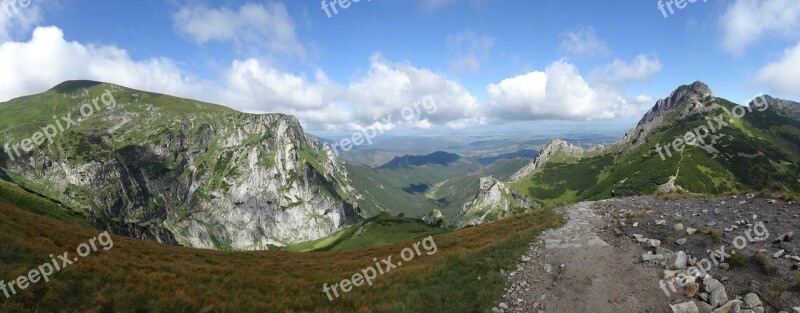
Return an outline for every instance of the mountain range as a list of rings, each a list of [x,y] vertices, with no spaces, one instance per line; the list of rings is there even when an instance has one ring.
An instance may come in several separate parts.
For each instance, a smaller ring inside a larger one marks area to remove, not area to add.
[[[437,225],[455,228],[489,222],[546,205],[633,195],[678,192],[718,194],[744,191],[800,192],[798,161],[800,157],[800,104],[763,95],[744,107],[714,95],[710,88],[702,82],[681,86],[664,99],[658,100],[637,125],[611,146],[580,147],[559,139],[550,141],[535,155],[525,150],[476,159],[442,151],[422,156],[403,155],[377,167],[340,161],[320,140],[305,133],[295,117],[279,114],[245,114],[217,105],[136,90],[112,84],[88,81],[68,81],[40,94],[23,97],[0,104],[0,139],[8,152],[0,157],[3,178],[22,190],[52,200],[72,219],[125,236],[171,244],[225,250],[262,250],[323,239],[382,212],[414,218],[440,216],[444,223]],[[68,115],[77,121],[22,153],[12,149]],[[97,99],[115,104],[101,111]],[[87,106],[96,108],[86,116]]]
[[[638,124],[613,145],[587,153],[562,141],[553,141],[545,147],[538,158],[512,177],[512,188],[544,204],[551,204],[645,194],[679,192],[717,194],[732,192],[764,191],[773,192],[800,192],[800,119],[798,103],[774,98],[767,95],[759,96],[745,107],[714,95],[710,88],[700,81],[678,88],[666,98],[659,100],[642,118]]]

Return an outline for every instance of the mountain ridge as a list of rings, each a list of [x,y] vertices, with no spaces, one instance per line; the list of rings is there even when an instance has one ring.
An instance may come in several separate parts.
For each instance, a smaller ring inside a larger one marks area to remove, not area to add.
[[[89,81],[67,81],[43,93],[15,99],[0,105],[0,130],[3,143],[16,143],[53,120],[41,110],[52,105],[54,115],[84,118],[55,136],[52,144],[44,143],[15,159],[10,153],[0,156],[0,165],[16,183],[64,203],[83,213],[97,225],[131,237],[204,248],[243,250],[256,250],[324,237],[340,229],[348,220],[359,219],[358,200],[361,196],[351,186],[344,166],[315,138],[305,133],[295,117],[282,114],[246,114],[218,105],[132,89],[112,84]],[[99,97],[114,98],[115,108],[81,117],[81,109]],[[11,116],[23,116],[26,123],[21,123]]]
[[[557,160],[549,163],[543,153],[528,166],[520,179],[512,182],[514,189],[534,199],[550,203],[557,203],[607,198],[615,195],[635,195],[679,191],[716,194],[742,190],[800,191],[800,181],[793,178],[800,171],[795,164],[800,157],[800,120],[795,113],[798,103],[765,95],[743,107],[715,96],[704,82],[680,86],[667,97],[659,100],[642,118],[639,123],[614,144],[599,154],[583,156],[574,160]],[[659,152],[659,147],[669,146],[679,142],[678,149],[667,156]],[[558,145],[554,145],[548,154],[559,153]],[[690,140],[693,136],[703,140]]]

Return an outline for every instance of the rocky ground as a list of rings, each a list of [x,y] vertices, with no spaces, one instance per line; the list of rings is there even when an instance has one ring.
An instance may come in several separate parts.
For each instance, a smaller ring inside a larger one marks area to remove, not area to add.
[[[635,197],[574,204],[556,209],[567,217],[567,224],[561,228],[544,233],[530,247],[514,271],[503,272],[509,282],[504,294],[493,311],[498,312],[755,312],[800,312],[800,289],[800,239],[795,239],[794,232],[800,231],[800,204],[750,194],[750,195],[703,199],[660,200],[654,197]]]

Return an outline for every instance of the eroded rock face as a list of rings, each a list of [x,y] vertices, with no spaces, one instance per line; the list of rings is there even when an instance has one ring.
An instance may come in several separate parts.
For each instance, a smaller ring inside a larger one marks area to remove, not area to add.
[[[583,156],[585,152],[582,148],[571,144],[563,140],[555,139],[548,142],[542,149],[533,161],[518,171],[509,178],[509,182],[515,182],[533,173],[536,169],[541,168],[544,164],[552,159],[558,159],[579,158]],[[601,151],[603,146],[596,146],[590,150],[593,151]]]
[[[316,139],[306,135],[295,117],[278,114],[257,115],[229,112],[190,111],[182,116],[173,116],[164,107],[142,103],[120,103],[120,109],[112,114],[93,116],[92,123],[108,122],[110,129],[67,132],[47,149],[40,149],[8,165],[8,170],[24,178],[23,185],[46,186],[42,193],[73,208],[85,210],[97,225],[131,237],[203,248],[243,250],[267,249],[268,245],[281,245],[320,238],[340,230],[347,216],[356,215],[359,196],[351,185],[344,166],[338,162],[331,151]],[[115,93],[126,91],[119,87]]]
[[[492,177],[482,177],[480,181],[480,188],[476,197],[473,201],[464,204],[460,212],[461,218],[458,223],[459,227],[482,224],[483,223],[493,221],[507,217],[530,208],[536,207],[536,205],[527,201],[523,196],[517,194],[503,183]]]
[[[699,81],[689,85],[685,85],[680,87],[671,93],[669,97],[658,100],[654,106],[644,115],[635,128],[627,132],[613,147],[621,151],[638,146],[645,143],[647,137],[660,126],[670,112],[680,110],[674,118],[681,119],[690,115],[715,109],[717,107],[705,107],[703,101],[715,96],[707,85]]]

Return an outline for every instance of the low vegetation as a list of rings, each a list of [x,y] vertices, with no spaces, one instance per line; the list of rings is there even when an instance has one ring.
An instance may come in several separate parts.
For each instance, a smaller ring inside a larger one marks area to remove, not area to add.
[[[10,298],[0,297],[0,312],[338,312],[485,312],[500,295],[506,283],[498,270],[514,268],[518,257],[541,231],[562,224],[562,218],[547,208],[541,210],[492,223],[434,236],[439,252],[429,256],[424,254],[378,278],[372,287],[362,286],[331,302],[322,291],[323,283],[333,284],[373,264],[373,258],[383,259],[391,254],[397,259],[401,250],[417,240],[411,240],[375,247],[350,250],[302,253],[274,251],[248,252],[225,252],[168,246],[121,237],[113,237],[114,246],[111,250],[95,252],[54,276],[49,283],[38,283]],[[8,281],[49,260],[49,255],[75,250],[76,246],[97,235],[99,231],[35,214],[4,203],[0,203],[0,278]]]

